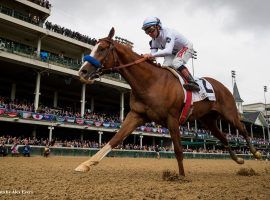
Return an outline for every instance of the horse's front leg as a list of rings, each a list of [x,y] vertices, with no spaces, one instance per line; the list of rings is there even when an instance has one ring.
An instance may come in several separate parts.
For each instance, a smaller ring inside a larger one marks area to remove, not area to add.
[[[132,111],[130,111],[127,116],[118,132],[114,135],[112,139],[101,149],[93,156],[88,160],[80,164],[75,170],[75,171],[84,172],[89,171],[91,166],[98,164],[112,149],[118,145],[129,135],[140,125],[142,125],[144,122],[143,118],[138,114]]]
[[[180,133],[179,128],[179,124],[178,119],[172,116],[169,116],[168,119],[168,127],[171,137],[171,138],[173,142],[175,155],[178,163],[179,175],[181,176],[185,176],[184,168],[183,163],[183,146],[182,148]]]

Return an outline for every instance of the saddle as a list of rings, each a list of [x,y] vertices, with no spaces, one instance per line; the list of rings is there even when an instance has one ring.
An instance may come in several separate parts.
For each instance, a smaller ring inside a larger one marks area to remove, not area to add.
[[[185,97],[184,100],[185,105],[184,106],[181,112],[180,118],[179,120],[180,124],[184,124],[192,113],[192,107],[194,102],[196,102],[204,100],[206,98],[211,101],[216,101],[216,99],[213,87],[212,86],[205,78],[194,78],[196,82],[199,86],[200,87],[200,91],[198,92],[194,92],[187,90],[183,87]],[[170,71],[175,77],[179,79],[181,85],[183,86],[184,82],[185,83],[183,78],[181,77],[177,71],[170,67],[165,66],[161,66],[161,67]]]

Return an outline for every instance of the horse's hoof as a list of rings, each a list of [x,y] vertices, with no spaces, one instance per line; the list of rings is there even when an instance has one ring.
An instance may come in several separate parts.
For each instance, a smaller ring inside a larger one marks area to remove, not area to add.
[[[262,154],[258,151],[256,151],[255,155],[254,153],[255,158],[260,159],[262,158]]]
[[[75,170],[75,171],[80,172],[88,172],[90,169],[90,167],[86,165],[79,165]]]
[[[236,162],[239,164],[244,164],[244,159],[242,158],[237,158]]]

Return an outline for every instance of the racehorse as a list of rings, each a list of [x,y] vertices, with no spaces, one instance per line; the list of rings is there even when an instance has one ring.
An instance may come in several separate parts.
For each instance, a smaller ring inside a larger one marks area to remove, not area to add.
[[[82,82],[92,84],[94,79],[106,73],[115,72],[119,72],[129,84],[131,86],[130,103],[130,110],[118,131],[107,144],[88,160],[80,164],[75,170],[83,172],[89,171],[91,166],[98,164],[112,149],[118,145],[139,126],[152,121],[160,124],[168,128],[174,146],[174,150],[178,165],[179,171],[179,175],[185,176],[183,164],[183,151],[179,129],[179,119],[181,111],[184,106],[184,90],[179,81],[172,73],[143,58],[132,50],[131,48],[112,39],[115,32],[113,27],[106,38],[100,39],[94,47],[92,51],[79,70],[79,75]],[[244,125],[240,121],[240,119],[233,96],[226,87],[215,79],[206,77],[205,79],[209,81],[212,85],[216,96],[216,101],[210,101],[207,99],[193,103],[193,110],[188,120],[198,120],[217,138],[218,138],[229,152],[232,159],[239,164],[243,164],[244,160],[238,157],[231,148],[225,134],[218,129],[217,120],[221,118],[229,123],[238,130],[240,134],[244,137],[251,151],[255,158],[261,158],[261,154],[255,149],[251,143]]]

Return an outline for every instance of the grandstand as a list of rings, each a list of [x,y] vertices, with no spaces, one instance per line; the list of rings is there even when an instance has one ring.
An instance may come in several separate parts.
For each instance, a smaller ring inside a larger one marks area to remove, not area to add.
[[[119,128],[125,115],[129,110],[129,98],[130,86],[117,74],[106,75],[92,85],[86,85],[79,82],[77,71],[81,65],[83,56],[90,53],[97,40],[93,37],[87,36],[48,21],[51,11],[51,6],[47,1],[9,0],[1,0],[0,5],[0,64],[1,68],[0,79],[0,136],[5,135],[20,137],[48,138],[48,141],[77,140],[97,141],[99,145],[108,141]],[[168,130],[154,123],[150,123],[138,128],[133,134],[126,139],[125,143],[134,146],[138,145],[142,150],[144,145],[150,146],[155,145],[172,147]],[[184,145],[186,149],[193,148],[211,149],[222,148],[219,142],[208,132],[202,129],[197,121],[186,124],[181,130]],[[250,128],[255,146],[267,149],[269,137],[266,131],[264,119],[259,117],[261,122],[257,124],[247,118],[243,120]],[[220,121],[220,128],[229,133],[230,140],[235,147],[245,149],[245,144],[237,134],[236,130],[231,129],[225,122]],[[132,47],[133,43],[121,38],[118,38]]]

